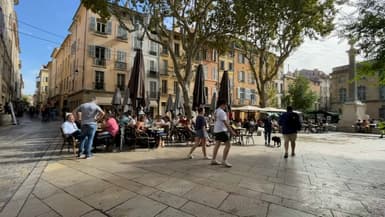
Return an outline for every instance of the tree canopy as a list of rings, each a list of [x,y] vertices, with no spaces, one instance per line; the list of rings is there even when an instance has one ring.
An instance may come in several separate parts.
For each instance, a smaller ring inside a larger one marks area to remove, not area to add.
[[[285,103],[286,105],[290,105],[297,110],[305,111],[309,110],[314,109],[314,103],[316,102],[317,98],[316,94],[310,89],[309,80],[306,78],[302,76],[298,76],[295,80],[289,87],[288,93],[285,97]]]
[[[145,16],[142,24],[146,24],[145,33],[149,39],[158,43],[167,49],[172,60],[174,72],[178,82],[182,88],[185,110],[188,116],[191,116],[191,106],[189,94],[189,89],[193,76],[195,59],[202,50],[209,47],[223,49],[227,37],[231,32],[233,27],[230,14],[231,8],[231,3],[227,1],[213,0],[157,0],[147,1],[125,0],[120,1],[96,0],[82,0],[82,3],[88,8],[105,18],[114,15],[122,22],[123,17],[127,16],[131,22],[134,15],[139,13]],[[175,50],[174,41],[180,41],[183,52]],[[126,10],[121,8],[130,8]],[[124,26],[130,30],[125,24]]]
[[[282,68],[284,62],[295,49],[301,45],[306,37],[314,39],[328,35],[334,28],[333,22],[336,11],[334,4],[334,0],[284,0],[259,1],[241,0],[234,0],[235,19],[239,30],[239,38],[238,45],[243,52],[249,63],[256,80],[256,85],[260,100],[260,106],[264,107],[267,101],[266,96],[266,85],[276,77],[278,73]]]
[[[346,37],[357,42],[358,47],[369,61],[365,63],[362,67],[358,68],[359,75],[373,75],[379,73],[380,83],[385,84],[385,1],[373,0],[358,0],[356,5],[358,9],[357,18],[352,20],[346,25],[344,29]]]

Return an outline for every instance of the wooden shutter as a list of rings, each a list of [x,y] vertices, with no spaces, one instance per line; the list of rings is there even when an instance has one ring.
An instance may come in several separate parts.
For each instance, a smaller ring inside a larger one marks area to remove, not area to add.
[[[112,30],[112,25],[111,21],[108,21],[107,24],[106,32],[107,34],[111,34]]]
[[[241,88],[237,87],[237,98],[240,99],[240,89]]]
[[[88,55],[91,57],[95,57],[95,45],[89,45],[88,48]]]
[[[111,49],[109,48],[105,48],[106,55],[105,56],[106,60],[110,60],[111,58]]]
[[[95,31],[96,29],[96,18],[92,16],[91,18],[90,16],[89,30],[91,31]]]

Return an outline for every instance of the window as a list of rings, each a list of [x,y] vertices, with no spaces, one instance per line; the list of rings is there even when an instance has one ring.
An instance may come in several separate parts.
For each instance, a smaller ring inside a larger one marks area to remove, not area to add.
[[[167,94],[168,90],[167,84],[168,84],[167,80],[162,80],[161,93],[163,94]]]
[[[238,63],[244,64],[245,62],[245,58],[243,54],[242,53],[238,53]]]
[[[246,97],[246,95],[245,88],[240,88],[239,90],[240,92],[239,97],[240,95],[240,99],[245,99]]]
[[[168,47],[163,45],[162,48],[162,54],[168,54]]]
[[[367,100],[366,99],[366,87],[364,86],[360,86],[358,87],[357,88],[357,94],[358,100],[363,101]]]
[[[47,93],[48,91],[48,86],[44,86],[44,92]]]
[[[205,87],[204,90],[206,92],[204,92],[206,104],[208,101],[208,91],[209,93],[208,87]]]
[[[217,51],[215,50],[213,50],[212,55],[212,60],[215,61],[217,60]]]
[[[158,51],[157,47],[157,43],[153,42],[155,41],[150,41],[150,49],[149,53],[152,55],[155,55],[156,57],[157,53],[157,49]]]
[[[123,28],[120,24],[118,27],[117,33],[117,37],[118,39],[127,40],[128,36],[127,38],[127,32],[125,28]]]
[[[203,67],[204,76],[204,80],[207,80],[208,78],[208,67],[209,66],[205,65]]]
[[[104,72],[102,71],[95,71],[95,89],[99,90],[104,89]]]
[[[229,71],[233,71],[233,63],[229,63]]]
[[[385,108],[383,105],[380,109],[379,107],[379,118],[381,119],[385,119]]]
[[[156,73],[157,72],[156,65],[154,60],[150,60],[150,70],[151,72],[155,72]]]
[[[101,19],[97,19],[96,22],[96,27],[95,31],[98,33],[103,34],[110,34],[111,32],[111,23],[110,21],[106,23],[107,22],[103,22]]]
[[[153,98],[157,98],[157,89],[156,85],[157,86],[155,81],[151,81],[149,82],[150,86],[150,96],[148,97],[155,99]]]
[[[174,50],[175,56],[179,57],[180,55],[179,45],[180,44],[176,43],[174,45]]]
[[[230,57],[230,58],[234,57],[234,51],[232,50],[228,52],[228,57]]]
[[[339,98],[341,103],[345,102],[346,100],[346,88],[340,88],[339,91]]]
[[[176,81],[174,81],[174,94],[176,94],[178,87],[178,82]]]
[[[163,61],[162,66],[162,74],[164,75],[168,75],[168,60],[163,60],[162,63]]]
[[[125,63],[126,61],[126,52],[122,51],[117,51],[117,61],[120,62]]]
[[[88,50],[89,56],[94,58],[94,63],[95,65],[99,65],[103,66],[105,65],[105,61],[106,59],[110,59],[110,55],[111,55],[110,49],[104,47],[92,45],[89,45]]]
[[[224,70],[225,66],[225,62],[224,61],[220,61],[220,70]]]
[[[213,67],[212,72],[212,76],[213,80],[217,80],[218,79],[218,75],[217,68],[215,67]]]
[[[379,95],[381,100],[385,100],[385,86],[380,86],[379,89]]]
[[[245,82],[245,72],[243,71],[239,71],[238,74],[238,81],[241,82]]]
[[[117,88],[118,88],[122,91],[126,90],[125,89],[125,75],[123,74],[117,74]]]
[[[134,50],[141,49],[142,47],[142,38],[141,40],[140,36],[136,36],[134,39]]]

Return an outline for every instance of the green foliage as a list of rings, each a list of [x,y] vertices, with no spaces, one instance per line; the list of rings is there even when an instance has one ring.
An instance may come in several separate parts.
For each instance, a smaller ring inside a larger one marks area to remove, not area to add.
[[[317,98],[316,94],[312,91],[310,89],[309,84],[309,80],[306,78],[302,76],[298,76],[295,80],[293,84],[289,85],[288,95],[285,97],[286,105],[290,105],[297,110],[305,111],[313,109],[314,103],[316,102]]]
[[[256,79],[256,84],[260,99],[260,106],[264,107],[267,99],[265,99],[265,88],[266,84],[274,79],[284,62],[294,50],[302,44],[305,38],[317,39],[327,35],[332,31],[334,27],[333,22],[336,11],[334,5],[334,0],[279,0],[263,1],[235,0],[234,5],[235,15],[234,19],[237,23],[239,34],[243,40],[238,42],[238,46],[243,50],[246,57],[249,61],[251,69]]]
[[[371,60],[366,65],[357,71],[361,74],[370,76],[379,73],[380,82],[385,85],[385,1],[371,0],[359,0],[356,5],[358,9],[357,19],[353,20],[345,26],[344,31],[346,37],[353,41],[357,41],[357,46],[363,53],[367,59]]]
[[[267,89],[266,93],[267,91],[268,106],[273,107],[278,107],[278,103],[277,94],[278,92],[275,86],[271,84],[267,86],[269,87]]]

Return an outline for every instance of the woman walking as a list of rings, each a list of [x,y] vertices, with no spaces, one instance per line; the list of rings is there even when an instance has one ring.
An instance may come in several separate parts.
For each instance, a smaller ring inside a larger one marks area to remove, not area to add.
[[[211,159],[208,155],[207,157],[206,148],[206,141],[208,137],[208,134],[206,128],[206,120],[204,116],[204,109],[202,108],[198,108],[198,115],[195,122],[195,132],[196,130],[195,142],[190,151],[188,155],[189,160],[190,159],[194,158],[192,154],[196,148],[200,144],[202,147],[202,151],[205,159]]]

